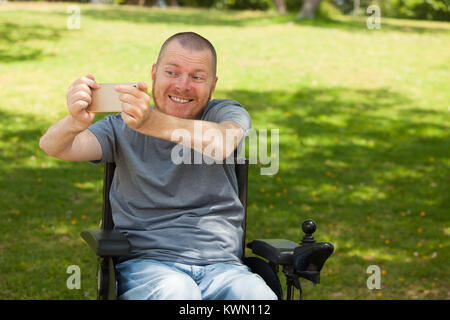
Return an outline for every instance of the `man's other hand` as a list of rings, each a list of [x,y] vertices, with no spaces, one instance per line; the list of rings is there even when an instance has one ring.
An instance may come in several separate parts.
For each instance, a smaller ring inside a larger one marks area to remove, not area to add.
[[[116,91],[120,93],[119,98],[122,102],[122,110],[121,116],[123,120],[128,126],[136,131],[142,127],[150,117],[151,112],[150,105],[150,98],[147,92],[148,88],[146,82],[139,82],[137,88],[131,85],[117,85],[115,88]]]

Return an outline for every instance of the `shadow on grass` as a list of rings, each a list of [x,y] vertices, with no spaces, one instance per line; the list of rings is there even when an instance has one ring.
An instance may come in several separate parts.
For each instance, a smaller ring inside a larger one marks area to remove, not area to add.
[[[390,89],[361,90],[342,87],[325,88],[304,88],[292,93],[281,91],[258,92],[238,90],[218,93],[225,97],[241,101],[252,116],[253,127],[259,129],[280,129],[280,169],[276,176],[261,176],[259,166],[251,165],[249,173],[247,241],[264,238],[283,238],[301,242],[301,222],[309,217],[317,222],[316,240],[333,242],[336,250],[324,267],[321,287],[306,290],[311,297],[325,299],[357,299],[378,298],[365,287],[367,265],[377,264],[390,275],[382,280],[390,283],[384,298],[425,297],[424,290],[428,290],[426,297],[441,298],[446,296],[449,284],[445,281],[431,290],[433,278],[444,276],[442,266],[449,257],[440,246],[446,242],[445,228],[449,194],[447,177],[449,173],[448,160],[450,147],[447,127],[441,120],[449,116],[443,112],[411,108],[395,109],[415,103],[407,97]],[[408,288],[402,282],[406,274],[410,280]]]
[[[253,128],[268,129],[280,128],[280,170],[275,177],[261,176],[258,166],[251,166],[249,182],[250,238],[262,237],[301,239],[300,225],[304,219],[311,217],[317,221],[319,227],[330,240],[348,241],[366,250],[385,249],[385,238],[396,245],[396,249],[410,249],[415,243],[400,240],[420,228],[432,230],[439,226],[440,233],[421,234],[422,238],[435,243],[443,240],[442,225],[446,221],[445,212],[448,205],[448,184],[444,177],[448,176],[449,168],[444,164],[449,155],[450,146],[446,126],[439,124],[441,118],[447,116],[444,112],[409,109],[396,110],[396,106],[404,106],[413,103],[408,98],[390,89],[360,90],[337,87],[333,88],[305,88],[291,94],[284,92],[254,92],[241,90],[219,93],[228,98],[241,101],[252,116]],[[375,238],[369,241],[359,231],[363,225]],[[326,225],[338,225],[339,233]],[[420,212],[427,212],[427,218],[421,220]],[[412,219],[403,218],[401,212]],[[341,235],[345,230],[347,236]]]
[[[0,216],[2,220],[0,248],[1,297],[5,299],[84,299],[95,296],[95,257],[81,240],[79,234],[81,230],[97,226],[101,216],[102,186],[102,172],[100,167],[83,163],[74,163],[53,159],[42,152],[39,148],[39,140],[44,130],[50,126],[49,122],[43,118],[23,113],[0,111],[0,163],[2,167],[0,174]],[[66,267],[74,264],[81,267],[83,282],[83,290],[68,290],[65,285],[67,277]]]
[[[423,22],[422,21],[418,22],[417,21],[405,20],[405,22],[402,26],[400,19],[395,20],[385,19],[381,19],[380,29],[369,30],[365,22],[368,17],[351,19],[351,17],[333,18],[334,17],[326,18],[321,18],[312,20],[308,19],[297,21],[294,16],[289,19],[297,25],[304,26],[309,26],[319,28],[335,29],[352,32],[370,32],[374,33],[381,32],[392,32],[415,33],[423,34],[450,33],[450,28],[443,28],[419,25]]]
[[[3,169],[0,178],[0,188],[4,194],[12,196],[9,200],[4,199],[6,207],[12,204],[11,200],[19,200],[14,204],[32,207],[37,210],[47,208],[54,203],[67,204],[71,202],[79,203],[83,201],[101,198],[101,193],[99,196],[91,194],[89,186],[84,190],[75,184],[84,184],[101,179],[101,167],[84,163],[63,161],[49,157],[39,148],[39,140],[45,130],[51,125],[45,120],[32,115],[0,111],[0,135],[2,142],[0,150],[0,159]],[[41,208],[33,203],[21,202],[19,199],[26,199],[31,197],[45,205]],[[11,181],[15,182],[11,186]]]
[[[26,222],[41,227],[50,224],[55,226],[64,219],[69,224],[75,217],[81,222],[97,224],[101,216],[101,189],[102,170],[100,166],[84,163],[63,161],[49,157],[39,147],[39,140],[45,129],[50,125],[46,120],[30,115],[0,111],[0,162],[2,166],[2,171],[0,175],[0,191],[2,195],[0,202],[1,213],[7,217],[14,218],[14,223]],[[81,213],[85,215],[91,214],[85,221],[81,221]]]
[[[0,24],[0,48],[0,62],[8,63],[31,60],[36,60],[47,55],[41,49],[29,43],[37,40],[42,41],[56,41],[61,38],[62,35],[59,29],[42,24],[32,24],[7,22]]]
[[[239,12],[227,12],[225,13],[214,10],[201,9],[197,10],[188,9],[184,11],[181,9],[169,10],[164,10],[149,8],[140,8],[133,6],[121,6],[123,7],[107,8],[105,7],[100,10],[93,8],[86,7],[82,12],[83,17],[88,17],[96,20],[129,22],[135,24],[159,24],[203,26],[207,25],[216,26],[235,26],[239,27],[244,26],[253,19],[245,20],[240,17]]]

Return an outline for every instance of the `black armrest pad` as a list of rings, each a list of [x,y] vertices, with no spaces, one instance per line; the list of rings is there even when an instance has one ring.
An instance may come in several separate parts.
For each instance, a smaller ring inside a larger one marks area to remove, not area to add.
[[[81,236],[89,245],[96,255],[101,256],[120,256],[129,254],[131,250],[131,245],[128,239],[118,231],[104,231],[92,229],[84,230],[81,232]]]
[[[309,280],[316,284],[320,283],[320,272],[324,264],[328,258],[334,250],[333,244],[326,242],[321,242],[319,243],[314,243],[298,247],[294,250],[293,261],[294,268],[297,274],[304,278]]]
[[[253,253],[257,255],[266,259],[275,264],[283,265],[287,265],[292,264],[293,260],[293,253],[295,248],[299,246],[299,244],[295,242],[289,240],[281,239],[259,239],[251,242],[247,244],[247,247],[251,249]]]

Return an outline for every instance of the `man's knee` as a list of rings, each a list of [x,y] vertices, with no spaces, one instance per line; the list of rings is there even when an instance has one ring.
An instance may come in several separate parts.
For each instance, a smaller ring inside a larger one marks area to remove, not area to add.
[[[136,286],[130,288],[120,295],[119,299],[132,300],[201,300],[201,294],[199,288],[193,280],[181,274],[173,273],[169,273],[166,275],[151,279]]]
[[[216,267],[213,280],[209,279],[203,286],[208,287],[207,292],[206,299],[235,300],[276,300],[277,296],[260,276],[251,272],[249,268],[245,266],[232,266],[223,264]]]
[[[144,300],[173,300],[184,299],[188,300],[201,299],[201,293],[196,283],[187,275],[181,272],[177,271],[166,265],[158,261],[141,259],[137,259],[124,262],[116,266],[117,274],[119,299]]]
[[[181,274],[172,273],[162,278],[154,291],[154,293],[149,299],[172,300],[202,300],[201,293],[196,283],[190,278]]]
[[[232,299],[255,300],[278,300],[277,296],[261,277],[255,274],[251,274],[244,277],[242,277],[239,281],[235,281],[230,288],[230,295]]]

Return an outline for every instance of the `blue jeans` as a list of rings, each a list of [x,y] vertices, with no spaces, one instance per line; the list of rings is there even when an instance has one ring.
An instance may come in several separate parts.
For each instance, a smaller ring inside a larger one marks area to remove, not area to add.
[[[157,300],[276,300],[277,297],[260,276],[251,272],[247,266],[242,264],[220,263],[202,266],[149,259],[131,259],[116,265],[116,273],[118,285],[117,290],[118,299],[144,300],[146,299]]]

